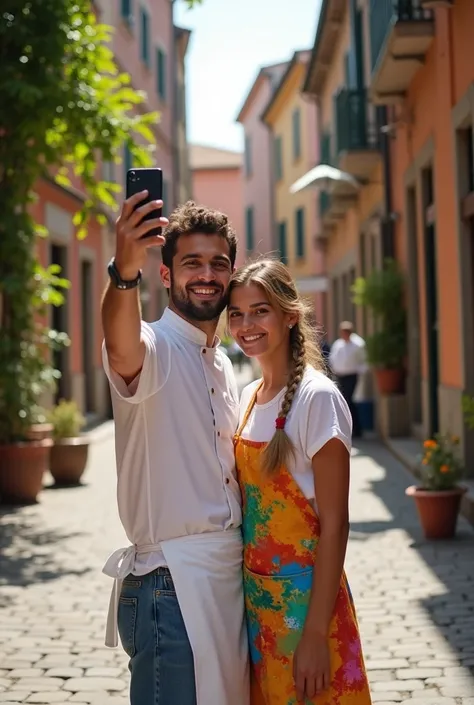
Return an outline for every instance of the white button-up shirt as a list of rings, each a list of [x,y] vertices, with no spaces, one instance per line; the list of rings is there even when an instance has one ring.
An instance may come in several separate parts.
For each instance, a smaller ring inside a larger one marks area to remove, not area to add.
[[[221,531],[241,526],[241,499],[235,472],[233,438],[238,422],[238,392],[230,360],[216,345],[208,348],[206,334],[167,308],[161,319],[153,324],[142,323],[142,335],[146,344],[145,361],[137,383],[127,386],[121,377],[109,366],[105,344],[103,348],[104,367],[110,382],[116,430],[115,438],[118,479],[118,505],[120,518],[128,538],[135,548],[127,558],[128,568],[136,575],[143,575],[166,563],[159,547],[160,541],[193,534]]]
[[[362,374],[367,370],[365,342],[361,337],[354,333],[352,333],[348,341],[341,338],[335,341],[331,348],[329,359],[330,366],[334,373],[339,376],[358,374]]]

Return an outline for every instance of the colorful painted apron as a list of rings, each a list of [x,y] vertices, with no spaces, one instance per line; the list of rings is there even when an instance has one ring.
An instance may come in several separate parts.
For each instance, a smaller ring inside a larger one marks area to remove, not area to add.
[[[248,634],[250,646],[252,692],[250,705],[296,705],[297,701],[293,673],[293,655],[301,636],[310,598],[314,564],[320,533],[320,523],[312,504],[304,495],[288,469],[283,467],[272,477],[265,477],[260,469],[262,452],[267,444],[243,439],[241,435],[256,401],[257,391],[249,405],[235,439],[236,465],[243,498],[244,584]],[[346,577],[343,573],[329,632],[329,643],[331,663],[331,683],[329,689],[311,700],[305,699],[306,705],[370,705],[371,701],[354,606]]]

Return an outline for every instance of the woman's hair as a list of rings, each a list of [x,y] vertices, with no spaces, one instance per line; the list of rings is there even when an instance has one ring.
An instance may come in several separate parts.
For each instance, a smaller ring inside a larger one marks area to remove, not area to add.
[[[317,333],[311,324],[312,308],[301,299],[293,279],[287,267],[280,260],[264,259],[240,267],[231,277],[229,294],[238,287],[254,284],[262,288],[271,304],[286,314],[297,314],[298,318],[296,324],[289,330],[289,342],[291,353],[291,363],[286,391],[281,404],[274,434],[264,451],[262,463],[263,470],[269,473],[275,473],[294,453],[294,447],[284,428],[297,389],[302,379],[307,364],[320,371],[326,372],[325,362],[317,342]]]

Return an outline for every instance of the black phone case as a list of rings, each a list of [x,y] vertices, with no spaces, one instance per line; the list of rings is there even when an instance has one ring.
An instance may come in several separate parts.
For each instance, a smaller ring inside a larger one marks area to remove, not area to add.
[[[159,168],[139,168],[128,170],[127,174],[126,189],[126,199],[144,190],[148,190],[148,196],[141,202],[137,205],[135,209],[151,201],[163,199],[163,171]],[[157,218],[162,216],[162,208],[154,210],[146,215],[142,220],[148,220]],[[146,238],[161,235],[162,228],[154,228],[144,236]]]

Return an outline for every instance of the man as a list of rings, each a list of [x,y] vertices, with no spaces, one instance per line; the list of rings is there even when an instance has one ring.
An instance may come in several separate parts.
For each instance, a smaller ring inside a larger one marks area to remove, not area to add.
[[[329,357],[330,367],[335,376],[339,387],[350,409],[353,425],[353,438],[361,437],[362,433],[357,407],[353,399],[359,377],[366,370],[365,353],[365,341],[353,331],[353,324],[349,321],[342,321],[339,326],[340,336],[332,345]]]
[[[125,201],[116,229],[116,254],[109,267],[110,281],[103,298],[104,364],[111,387],[115,421],[119,514],[131,546],[113,553],[103,571],[115,579],[108,616],[106,645],[117,646],[117,626],[124,649],[130,657],[131,705],[248,705],[247,643],[244,622],[241,570],[242,553],[240,496],[234,468],[233,437],[238,422],[238,395],[230,361],[220,349],[215,333],[219,316],[226,306],[228,285],[236,255],[236,236],[225,215],[190,203],[176,209],[169,219],[142,220],[145,215],[163,204],[156,202],[135,208],[146,197],[146,191]],[[148,247],[162,246],[161,280],[169,292],[169,304],[160,321],[150,324],[141,321],[138,287]],[[144,237],[153,227],[164,227],[163,236]]]

